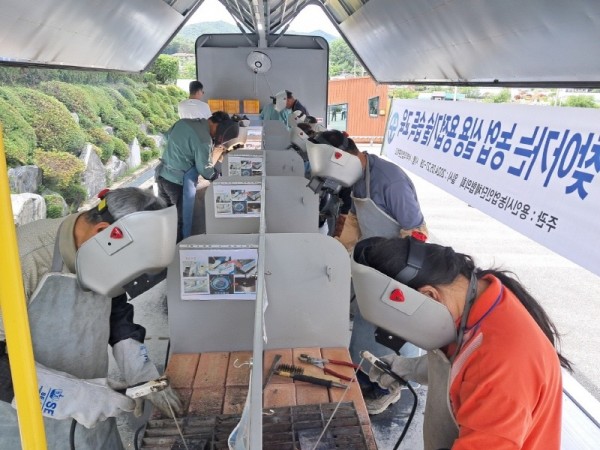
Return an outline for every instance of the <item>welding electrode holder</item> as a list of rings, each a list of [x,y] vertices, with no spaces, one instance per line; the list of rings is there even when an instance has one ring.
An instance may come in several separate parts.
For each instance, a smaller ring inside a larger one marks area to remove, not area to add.
[[[407,381],[391,370],[391,366],[387,363],[378,358],[368,351],[364,350],[360,352],[360,356],[374,366],[381,370],[396,380],[402,385],[407,385]]]

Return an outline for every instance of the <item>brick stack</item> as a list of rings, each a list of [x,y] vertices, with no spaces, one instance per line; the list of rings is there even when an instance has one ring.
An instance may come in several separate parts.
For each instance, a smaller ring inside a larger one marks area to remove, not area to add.
[[[173,388],[177,391],[182,399],[189,415],[241,414],[247,396],[251,366],[242,363],[250,361],[252,352],[212,352],[200,354],[175,354],[171,356],[166,372]],[[377,449],[370,425],[370,421],[358,382],[350,383],[350,389],[328,388],[303,382],[296,382],[289,378],[273,375],[264,390],[263,397],[263,408],[270,408],[300,405],[308,405],[342,401],[353,402],[369,447],[373,449]],[[304,368],[304,374],[340,381],[332,377],[325,376],[321,369],[299,361],[298,356],[303,353],[315,357],[351,361],[346,348],[296,348],[271,350],[265,351],[263,372],[265,379],[276,354],[282,355],[280,363],[291,364]],[[334,371],[347,376],[353,376],[352,367],[331,366]],[[154,418],[160,418],[159,412],[155,412]]]

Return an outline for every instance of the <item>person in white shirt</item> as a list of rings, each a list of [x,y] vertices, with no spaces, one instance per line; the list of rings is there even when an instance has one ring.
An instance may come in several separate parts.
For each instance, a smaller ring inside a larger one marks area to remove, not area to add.
[[[180,119],[208,119],[212,114],[209,106],[206,102],[200,101],[204,93],[202,83],[196,80],[189,83],[189,98],[183,101],[178,104],[178,111]]]

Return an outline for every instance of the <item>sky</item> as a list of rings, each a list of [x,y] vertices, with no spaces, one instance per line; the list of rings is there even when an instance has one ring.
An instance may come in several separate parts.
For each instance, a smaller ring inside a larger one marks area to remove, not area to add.
[[[315,5],[310,5],[302,10],[290,26],[289,31],[302,31],[307,32],[319,29],[336,36],[339,36],[339,34],[321,8]],[[191,23],[214,21],[220,20],[231,23],[235,23],[225,8],[218,0],[205,0],[188,22]]]

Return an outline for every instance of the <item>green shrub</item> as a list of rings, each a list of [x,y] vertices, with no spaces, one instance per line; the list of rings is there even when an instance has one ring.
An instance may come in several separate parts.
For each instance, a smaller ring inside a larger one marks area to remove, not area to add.
[[[141,160],[144,163],[146,163],[152,159],[152,152],[149,150],[143,150],[140,152]]]
[[[129,102],[134,102],[136,99],[135,93],[132,89],[128,87],[122,86],[117,89],[120,94]]]
[[[105,129],[101,128],[95,128],[88,131],[88,135],[89,141],[100,149],[100,158],[105,164],[111,156],[112,156],[114,152],[115,144],[112,136],[107,133]]]
[[[79,127],[63,104],[59,102],[54,98],[29,88],[17,88],[16,92],[28,111],[27,116],[22,116],[30,123],[36,134],[38,147],[48,151],[58,150],[59,151],[66,151],[75,154],[79,154],[85,143],[85,134]]]
[[[160,156],[161,152],[161,150],[157,147],[156,147],[151,150],[152,158],[156,158]]]
[[[46,204],[47,214],[47,218],[58,218],[63,217],[63,199],[60,195],[56,194],[50,194],[48,195],[44,195],[44,199]]]
[[[97,118],[99,113],[99,108],[86,87],[57,81],[50,82],[45,82],[40,84],[39,89],[43,92],[55,98],[64,105],[71,112],[77,113],[80,119],[80,126],[91,125],[97,122]]]
[[[71,206],[71,211],[76,211],[87,198],[88,197],[88,193],[85,187],[79,183],[73,183],[60,192],[67,204]]]
[[[36,165],[42,169],[44,185],[51,189],[56,189],[61,195],[67,187],[80,182],[82,173],[85,169],[85,163],[75,156],[67,152],[55,151],[48,152],[40,150],[36,150],[34,156],[34,161]]]
[[[0,98],[0,124],[2,124],[3,132],[5,153],[8,166],[24,165],[29,163],[36,145],[36,136],[34,130],[14,107],[4,99]]]
[[[114,143],[114,153],[118,158],[122,160],[126,160],[129,156],[130,153],[128,145],[122,140],[116,137],[112,137],[112,139]]]
[[[139,124],[143,123],[144,119],[144,117],[142,113],[135,108],[130,106],[128,107],[127,107],[123,110],[123,114],[126,119],[137,124]]]
[[[138,137],[141,146],[147,148],[151,150],[155,148],[156,148],[156,142],[151,138],[149,136],[143,135],[141,139]]]

